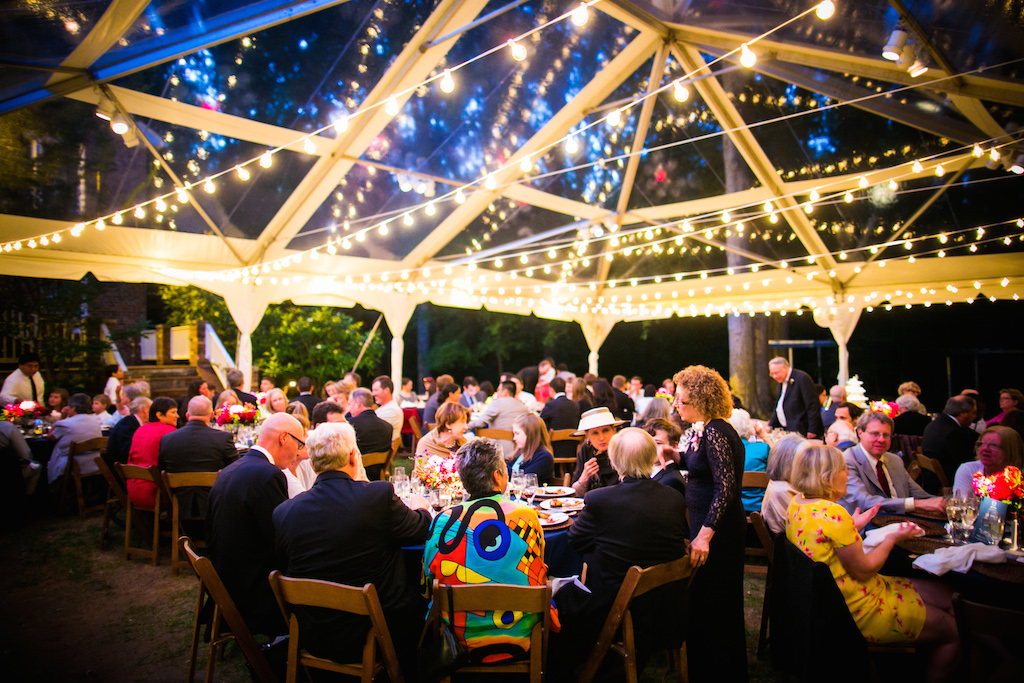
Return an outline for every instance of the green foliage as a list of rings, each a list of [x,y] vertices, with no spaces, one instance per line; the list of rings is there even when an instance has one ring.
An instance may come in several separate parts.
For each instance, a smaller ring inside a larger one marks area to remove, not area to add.
[[[167,324],[176,326],[189,324],[197,320],[205,320],[213,326],[228,352],[233,356],[236,350],[238,330],[223,298],[209,291],[193,286],[182,287],[161,285],[157,291],[164,304]]]

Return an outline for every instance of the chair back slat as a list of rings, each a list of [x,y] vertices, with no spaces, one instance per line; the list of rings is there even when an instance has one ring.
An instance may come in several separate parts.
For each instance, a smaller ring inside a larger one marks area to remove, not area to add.
[[[171,473],[165,471],[161,473],[164,484],[168,490],[183,487],[213,487],[220,472],[193,472]]]
[[[632,595],[635,598],[664,585],[689,578],[693,572],[690,563],[689,555],[685,555],[677,560],[650,567],[641,571]]]
[[[119,504],[124,508],[127,504],[127,495],[124,486],[101,456],[96,456],[94,460],[99,471],[108,485],[110,493],[116,498]]]
[[[372,583],[361,587],[348,586],[321,580],[292,578],[281,576],[277,580],[283,598],[288,604],[312,607],[322,607],[363,616],[369,616],[369,608],[365,597]]]
[[[453,606],[449,610],[447,587],[436,584],[432,599],[438,602],[438,608],[443,612],[518,611],[532,613],[543,613],[550,605],[550,588],[546,586],[518,586],[502,584],[478,584],[470,586],[451,586]]]
[[[381,452],[362,454],[362,463],[364,468],[379,465],[383,466],[389,459],[390,451],[384,451],[386,452]]]
[[[549,437],[551,442],[562,441],[570,441],[581,442],[585,438],[581,435],[578,436],[574,435],[576,429],[558,429],[558,430],[549,430]]]
[[[512,441],[513,439],[513,432],[510,430],[487,428],[482,428],[475,431],[475,436],[489,438],[497,440]]]
[[[83,441],[75,441],[71,442],[68,455],[71,457],[98,450],[101,454],[106,452],[108,437],[96,437]]]
[[[741,486],[743,487],[760,488],[764,489],[768,486],[769,478],[765,471],[744,471],[743,474]]]
[[[919,453],[916,456],[916,461],[922,469],[931,472],[936,476],[940,483],[941,487],[945,488],[949,486],[949,481],[940,463],[937,459],[931,458]]]
[[[160,475],[154,476],[155,467],[146,467],[116,462],[115,465],[120,476],[126,481],[129,479],[137,479],[157,483]]]

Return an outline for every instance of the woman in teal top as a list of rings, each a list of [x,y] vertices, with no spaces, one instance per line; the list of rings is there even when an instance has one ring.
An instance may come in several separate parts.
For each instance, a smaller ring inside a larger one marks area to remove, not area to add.
[[[734,409],[729,420],[741,438],[745,453],[744,471],[765,471],[770,448],[767,443],[749,441],[754,433],[753,423],[748,412],[741,409]],[[761,510],[765,489],[756,487],[743,487],[741,491],[741,499],[744,510],[748,513]]]

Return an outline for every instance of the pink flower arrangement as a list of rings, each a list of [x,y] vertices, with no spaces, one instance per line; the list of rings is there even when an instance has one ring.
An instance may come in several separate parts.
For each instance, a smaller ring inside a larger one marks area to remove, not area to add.
[[[420,456],[416,458],[413,472],[413,476],[419,479],[421,483],[429,488],[437,488],[443,485],[461,485],[457,470],[457,459],[454,455],[447,457],[433,455],[428,457]]]
[[[1017,512],[1024,511],[1024,482],[1021,471],[1016,466],[1007,466],[1004,470],[993,475],[986,477],[982,471],[974,474],[972,482],[975,494],[981,497],[986,497],[1005,502],[1012,511]]]
[[[875,412],[882,413],[891,419],[896,417],[899,413],[898,405],[894,402],[883,401],[879,400],[870,402],[870,411]]]
[[[240,425],[247,426],[255,425],[257,423],[258,413],[256,407],[250,404],[242,405],[224,405],[216,413],[216,425],[223,426],[227,425],[236,426]]]
[[[46,410],[36,402],[29,400],[14,404],[8,404],[4,407],[3,416],[6,421],[14,421],[22,419],[34,419],[43,417],[46,413]]]

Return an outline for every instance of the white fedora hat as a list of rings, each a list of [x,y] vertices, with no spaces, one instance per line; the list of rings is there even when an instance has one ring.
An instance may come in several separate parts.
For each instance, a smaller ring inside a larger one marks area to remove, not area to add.
[[[578,429],[574,434],[576,436],[584,435],[587,430],[604,426],[615,426],[625,424],[625,420],[617,420],[607,407],[598,407],[586,411],[582,414]]]

